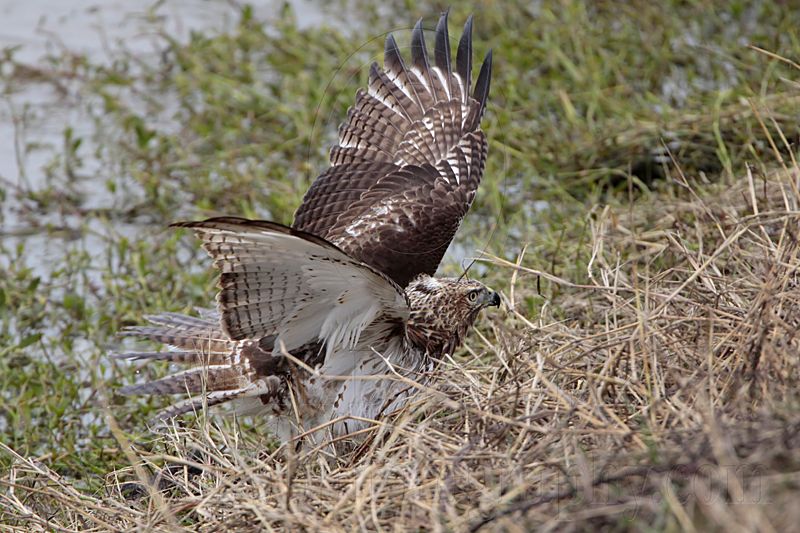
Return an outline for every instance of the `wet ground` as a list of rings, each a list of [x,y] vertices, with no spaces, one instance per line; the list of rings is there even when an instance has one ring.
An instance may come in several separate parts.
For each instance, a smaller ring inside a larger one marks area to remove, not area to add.
[[[69,185],[73,193],[82,196],[81,208],[87,210],[111,208],[115,202],[105,187],[104,162],[96,160],[96,144],[90,141],[97,133],[96,117],[90,116],[79,80],[70,80],[68,76],[54,84],[52,79],[54,59],[69,55],[99,65],[117,60],[121,48],[145,61],[156,59],[161,50],[153,33],[156,27],[178,40],[185,40],[192,31],[214,33],[229,30],[239,18],[239,9],[230,2],[181,0],[148,4],[133,0],[101,2],[94,0],[36,0],[27,2],[7,1],[0,3],[0,49],[16,63],[30,67],[30,76],[10,75],[10,65],[3,62],[0,93],[0,183],[7,199],[0,205],[0,234],[6,247],[25,242],[25,262],[43,274],[70,248],[79,246],[94,254],[101,251],[97,233],[80,231],[81,217],[76,213],[64,213],[57,209],[31,211],[22,199],[34,191],[46,188],[63,156],[67,130],[72,138],[82,140],[72,156],[81,163],[80,175]],[[309,2],[298,0],[293,2],[299,26],[319,24],[325,16]],[[276,2],[255,2],[255,16],[276,9]],[[133,224],[129,227],[117,225],[117,229],[133,237],[140,228]]]

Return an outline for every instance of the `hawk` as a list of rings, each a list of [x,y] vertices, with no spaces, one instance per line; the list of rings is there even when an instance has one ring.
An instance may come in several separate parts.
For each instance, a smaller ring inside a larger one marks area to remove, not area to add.
[[[416,389],[412,384],[426,381],[442,356],[458,349],[482,308],[500,305],[500,295],[474,280],[432,277],[477,192],[487,155],[487,137],[479,127],[489,93],[492,57],[489,51],[472,88],[472,16],[467,21],[452,61],[446,12],[436,26],[433,62],[429,56],[420,19],[412,31],[410,62],[406,63],[392,34],[385,41],[384,68],[372,63],[367,90],[359,90],[330,154],[330,167],[315,180],[297,210],[292,228],[272,222],[226,217],[173,224],[194,230],[220,273],[215,310],[199,310],[199,317],[168,313],[147,317],[151,325],[127,328],[123,334],[142,337],[170,346],[170,351],[118,353],[117,358],[168,361],[189,366],[186,370],[152,381],[121,388],[122,394],[190,394],[157,415],[163,419],[231,401],[237,413],[267,415],[274,433],[283,440],[315,428],[328,428],[334,437],[345,436],[403,405]]]

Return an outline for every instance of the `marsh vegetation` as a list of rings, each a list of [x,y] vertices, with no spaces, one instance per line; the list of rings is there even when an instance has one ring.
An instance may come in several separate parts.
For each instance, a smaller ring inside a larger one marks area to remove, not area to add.
[[[800,521],[800,401],[798,379],[800,169],[796,160],[800,126],[800,12],[784,2],[678,2],[567,2],[476,2],[476,56],[494,48],[493,95],[483,124],[491,143],[482,189],[442,270],[459,274],[467,257],[482,256],[472,273],[505,295],[504,311],[485,315],[463,348],[409,410],[376,425],[374,437],[351,454],[333,459],[324,448],[278,447],[255,421],[201,415],[157,433],[146,428],[160,401],[115,396],[115,387],[142,379],[136,367],[107,357],[127,345],[115,333],[157,311],[187,312],[209,304],[215,280],[204,253],[182,232],[165,229],[173,221],[227,213],[288,223],[310,182],[324,167],[336,130],[373,60],[380,60],[384,29],[406,44],[416,16],[434,23],[442,5],[410,1],[400,8],[359,1],[315,9],[310,19],[290,7],[267,10],[220,2],[230,23],[177,35],[162,2],[132,19],[149,40],[146,48],[110,38],[101,58],[55,44],[34,60],[14,45],[0,49],[3,149],[0,191],[0,523],[12,530],[137,529],[247,530],[257,528],[504,530],[533,528],[699,530],[785,530]],[[469,10],[458,5],[450,20],[465,19]]]

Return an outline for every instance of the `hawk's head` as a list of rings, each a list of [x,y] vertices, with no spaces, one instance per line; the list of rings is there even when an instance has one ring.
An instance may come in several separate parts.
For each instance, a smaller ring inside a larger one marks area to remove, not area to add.
[[[406,289],[411,311],[407,326],[408,337],[411,342],[431,355],[438,356],[444,353],[452,353],[460,344],[481,310],[487,307],[500,305],[500,295],[478,281],[452,278],[435,278],[425,275],[421,275],[411,282]]]

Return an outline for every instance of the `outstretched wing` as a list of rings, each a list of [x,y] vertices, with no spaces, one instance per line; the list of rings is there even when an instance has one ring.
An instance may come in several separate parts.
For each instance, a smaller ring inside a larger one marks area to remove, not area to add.
[[[388,278],[367,265],[354,260],[335,246],[318,237],[271,222],[250,220],[233,217],[221,217],[199,222],[185,222],[174,225],[193,229],[221,272],[217,298],[223,332],[233,340],[256,339],[275,336],[274,345],[290,350],[318,341],[324,343],[328,355],[338,348],[347,349],[355,347],[363,330],[377,319],[391,327],[405,322],[410,314],[404,291]]]
[[[434,62],[430,63],[420,20],[412,31],[411,64],[406,66],[392,34],[386,39],[384,69],[371,65],[368,88],[357,93],[355,105],[348,112],[348,120],[340,127],[338,145],[331,150],[331,166],[313,183],[296,213],[293,227],[325,238],[353,257],[385,274],[402,287],[421,273],[433,275],[473,200],[482,176],[487,152],[487,138],[479,128],[489,91],[492,59],[490,51],[485,58],[473,92],[471,79],[472,63],[472,16],[468,19],[459,43],[454,71],[451,59],[447,17],[444,12],[436,28]]]

